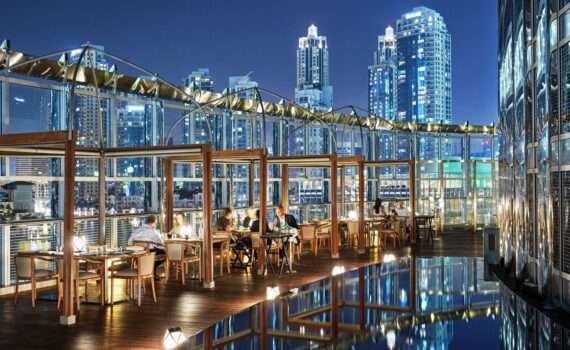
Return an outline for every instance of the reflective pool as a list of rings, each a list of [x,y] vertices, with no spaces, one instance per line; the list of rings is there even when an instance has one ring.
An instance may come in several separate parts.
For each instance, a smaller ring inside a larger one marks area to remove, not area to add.
[[[406,257],[346,272],[342,266],[336,266],[331,273],[331,277],[296,289],[286,291],[268,287],[266,301],[220,321],[199,333],[188,338],[181,348],[194,349],[309,349],[502,349],[561,349],[570,346],[570,332],[529,305],[496,280],[486,269],[482,258],[443,257],[425,258]]]

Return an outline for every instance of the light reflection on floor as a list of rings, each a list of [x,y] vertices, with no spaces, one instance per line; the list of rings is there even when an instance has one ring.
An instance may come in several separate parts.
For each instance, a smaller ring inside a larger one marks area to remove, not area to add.
[[[392,261],[355,270],[288,291],[281,291],[281,296],[273,298],[218,322],[209,328],[188,338],[181,348],[228,349],[290,349],[323,348],[350,349],[500,349],[527,348],[539,342],[543,349],[555,348],[556,342],[562,342],[568,337],[556,338],[556,334],[566,334],[559,326],[534,310],[487,273],[482,258],[444,257],[419,258],[405,257]],[[528,319],[530,323],[520,321]]]

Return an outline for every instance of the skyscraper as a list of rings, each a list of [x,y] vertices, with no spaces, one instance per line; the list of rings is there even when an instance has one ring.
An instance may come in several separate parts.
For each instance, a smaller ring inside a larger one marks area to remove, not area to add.
[[[398,92],[397,103],[398,107],[396,119],[402,121],[408,121],[420,123],[430,123],[437,122],[450,123],[452,114],[451,39],[442,16],[435,11],[424,7],[418,7],[402,16],[397,22],[398,86]]]
[[[214,92],[214,81],[212,77],[208,68],[199,68],[192,72],[185,80],[185,86],[189,88],[194,91],[195,90],[207,91]]]
[[[237,95],[242,98],[253,99],[255,98],[255,91],[252,89],[258,87],[258,82],[251,80],[250,74],[251,76],[252,72],[251,72],[247,74],[242,76],[233,76],[229,77],[229,83],[228,88],[230,92],[237,92]]]
[[[332,108],[333,89],[329,82],[329,54],[326,36],[318,36],[318,28],[314,25],[309,25],[307,36],[299,38],[297,53],[297,77],[295,93],[295,102],[309,108],[313,108],[319,110],[327,110]]]
[[[374,53],[373,65],[369,66],[368,71],[368,92],[368,106],[370,115],[387,119],[392,120],[396,119],[397,103],[397,63],[396,40],[393,27],[389,26],[385,30],[385,34],[378,37],[378,42],[377,49]]]

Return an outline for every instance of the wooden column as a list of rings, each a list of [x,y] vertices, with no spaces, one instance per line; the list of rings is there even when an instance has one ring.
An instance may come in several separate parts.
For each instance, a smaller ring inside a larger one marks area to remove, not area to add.
[[[213,231],[212,228],[212,194],[213,190],[212,185],[212,154],[211,145],[207,144],[202,147],[203,185],[203,240],[202,253],[204,277],[203,284],[204,288],[214,288],[215,284],[214,277],[213,245],[212,238]]]
[[[409,188],[410,208],[411,228],[411,232],[410,234],[412,243],[415,243],[417,234],[416,229],[416,222],[415,218],[416,212],[416,201],[415,197],[416,191],[415,187],[416,183],[415,172],[415,159],[411,159],[409,162]]]
[[[281,203],[284,207],[286,211],[287,212],[288,212],[289,206],[288,198],[289,172],[289,168],[287,164],[283,164],[281,167]]]
[[[254,195],[255,175],[255,164],[252,162],[250,162],[249,167],[248,178],[249,176],[248,183],[248,198],[249,206],[253,208],[255,201]]]
[[[339,228],[338,221],[337,198],[338,193],[337,180],[337,158],[336,154],[331,155],[330,168],[331,197],[331,237],[330,241],[331,247],[330,246],[331,254],[331,258],[339,258]]]
[[[165,195],[164,205],[165,207],[165,225],[164,230],[169,233],[173,227],[173,219],[174,203],[173,199],[174,193],[173,170],[173,160],[166,158],[164,161],[164,167],[165,189],[164,191]]]
[[[358,225],[359,229],[358,234],[358,254],[363,254],[366,252],[365,245],[365,237],[364,233],[365,229],[365,203],[364,199],[365,193],[365,164],[363,159],[358,162],[359,174],[358,193],[359,191],[358,204]]]
[[[102,153],[99,160],[99,172],[98,176],[99,196],[99,202],[98,217],[99,221],[98,234],[98,245],[105,245],[106,237],[105,227],[106,215],[106,159]]]
[[[260,169],[260,180],[259,207],[260,215],[259,220],[260,234],[264,234],[266,225],[267,215],[266,207],[267,199],[267,156],[264,152],[260,159],[259,165]],[[261,242],[261,251],[258,252],[258,274],[262,275],[266,273],[265,268],[265,260],[266,258],[265,253],[265,249],[263,239]]]
[[[63,305],[60,316],[60,324],[67,325],[72,325],[76,323],[74,304],[74,258],[73,254],[74,250],[74,211],[75,157],[75,152],[76,134],[73,133],[71,139],[67,140],[65,144],[64,177],[64,221],[63,244],[64,261],[63,282]]]

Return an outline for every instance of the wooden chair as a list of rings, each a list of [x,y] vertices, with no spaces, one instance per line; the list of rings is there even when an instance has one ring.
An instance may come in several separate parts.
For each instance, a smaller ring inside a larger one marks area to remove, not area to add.
[[[229,243],[230,241],[230,233],[223,231],[218,231],[213,234],[213,238],[222,238],[226,240],[220,244],[219,248],[214,250],[214,260],[219,259],[220,263],[220,276],[223,276],[224,270],[224,261],[225,259],[227,273],[231,273],[231,268],[230,264],[231,260],[231,248]]]
[[[323,243],[326,242],[330,242],[332,225],[330,221],[326,220],[317,223],[316,234],[316,254],[318,254],[318,248],[324,246]]]
[[[31,281],[31,287],[32,307],[35,308],[37,293],[37,282],[55,279],[58,284],[57,289],[59,292],[59,277],[58,272],[44,269],[36,269],[36,258],[32,256],[20,256],[16,255],[15,259],[16,273],[16,280],[15,289],[14,304],[17,304],[19,292],[19,281]]]
[[[299,249],[301,252],[304,248],[306,242],[310,242],[310,250],[316,257],[317,253],[317,243],[316,232],[317,226],[314,222],[310,224],[304,224],[300,225],[300,230],[299,234],[300,238],[300,245]]]
[[[146,241],[142,240],[133,240],[131,246],[135,246],[142,247],[144,250],[149,251],[150,248],[153,243],[153,242]]]
[[[347,222],[348,230],[348,243],[350,247],[355,247],[357,244],[358,235],[359,227],[359,222],[355,220],[351,220]]]
[[[113,288],[115,279],[123,279],[132,282],[137,282],[137,304],[140,308],[141,302],[141,293],[142,287],[146,280],[151,279],[152,294],[154,303],[157,303],[154,276],[154,271],[155,253],[149,253],[147,254],[136,256],[136,267],[117,271],[112,271],[110,275],[111,295],[111,305],[113,305]]]
[[[400,246],[400,220],[397,219],[392,221],[388,227],[380,230],[380,236],[382,237],[384,246],[386,246],[387,242],[387,239],[391,238],[395,248]]]
[[[386,229],[386,221],[375,220],[369,224],[366,233],[366,246],[371,247],[383,247],[382,242],[381,235],[381,231]]]
[[[100,266],[96,269],[89,269],[82,272],[80,268],[81,265],[79,260],[74,260],[75,264],[75,270],[74,289],[75,301],[77,309],[80,310],[80,283],[84,282],[84,289],[85,301],[88,301],[88,281],[96,281],[99,285],[99,297],[100,305],[103,306],[105,294],[104,291],[103,274],[103,270]],[[63,300],[63,292],[61,289],[63,285],[63,273],[64,269],[63,262],[63,258],[58,257],[56,261],[57,269],[59,278],[58,291],[58,309],[59,309]],[[98,261],[93,261],[86,259],[84,261],[86,266],[93,266],[102,265],[102,263]]]
[[[176,279],[178,280],[178,275],[180,271],[181,275],[182,285],[185,285],[185,277],[187,270],[188,265],[193,264],[197,264],[199,271],[199,279],[202,280],[202,274],[200,261],[201,261],[200,257],[196,255],[186,255],[186,245],[181,242],[167,242],[165,246],[166,248],[166,264],[165,268],[166,280],[167,283],[170,276],[170,271],[171,267],[175,268]]]

